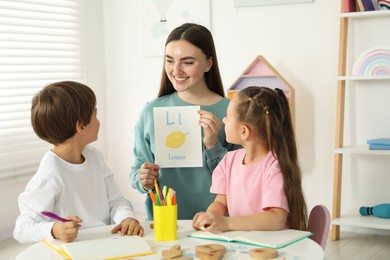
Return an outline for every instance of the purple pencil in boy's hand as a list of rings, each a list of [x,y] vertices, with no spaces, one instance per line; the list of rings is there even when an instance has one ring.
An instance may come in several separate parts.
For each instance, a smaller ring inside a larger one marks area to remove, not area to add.
[[[48,217],[62,222],[67,222],[72,220],[65,219],[59,216],[54,213],[47,211],[42,211],[41,214]]]

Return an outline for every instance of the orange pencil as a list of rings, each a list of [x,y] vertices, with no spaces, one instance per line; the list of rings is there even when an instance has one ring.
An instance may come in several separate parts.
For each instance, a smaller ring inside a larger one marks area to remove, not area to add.
[[[176,196],[175,191],[172,191],[172,198],[171,196],[172,201],[172,205],[176,205]]]
[[[150,197],[152,200],[155,206],[156,204],[157,206],[156,202],[156,198],[154,194],[151,190],[147,191],[149,192]]]

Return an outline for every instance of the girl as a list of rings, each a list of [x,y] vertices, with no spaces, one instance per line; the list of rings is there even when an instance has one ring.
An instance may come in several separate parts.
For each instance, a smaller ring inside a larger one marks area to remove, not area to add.
[[[282,90],[263,87],[249,87],[242,90],[233,98],[228,107],[227,115],[224,119],[227,142],[242,145],[244,149],[228,152],[213,173],[211,192],[217,194],[215,200],[208,208],[206,212],[198,212],[193,219],[193,227],[198,229],[226,231],[231,230],[278,230],[286,228],[306,230],[307,212],[301,184],[301,174],[297,159],[297,151],[288,102]]]

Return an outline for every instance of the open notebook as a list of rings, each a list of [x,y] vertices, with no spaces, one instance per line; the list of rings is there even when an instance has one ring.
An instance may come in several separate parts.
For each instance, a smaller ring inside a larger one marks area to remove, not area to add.
[[[228,242],[233,242],[240,243],[257,246],[277,249],[285,247],[291,244],[308,237],[312,235],[312,233],[307,231],[303,231],[291,229],[284,229],[286,230],[272,231],[231,231],[219,233],[214,233],[202,231],[197,231],[188,235],[189,237],[203,239],[214,240]]]
[[[85,260],[90,259],[119,259],[154,254],[151,250],[151,248],[144,239],[138,236],[120,236],[119,234],[113,235],[109,235],[104,238],[91,238],[91,236],[79,237],[74,241],[69,243],[66,243],[59,240],[44,240],[43,242],[51,248],[61,254],[67,259],[81,259]]]

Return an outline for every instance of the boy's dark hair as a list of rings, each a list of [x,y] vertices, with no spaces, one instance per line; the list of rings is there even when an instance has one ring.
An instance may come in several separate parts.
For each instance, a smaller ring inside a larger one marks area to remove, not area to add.
[[[176,28],[171,32],[166,41],[165,46],[172,41],[184,40],[192,44],[198,48],[202,50],[207,59],[212,58],[212,65],[209,71],[205,73],[205,80],[207,85],[210,90],[218,94],[223,97],[225,96],[222,82],[219,69],[216,51],[212,35],[210,31],[204,26],[192,23],[186,23]],[[173,86],[166,74],[164,66],[163,66],[161,82],[159,91],[158,96],[159,97],[173,93],[176,91]],[[164,64],[165,62],[165,56],[164,58]]]
[[[96,106],[96,97],[93,91],[87,86],[77,82],[71,81],[63,81],[50,84],[45,87],[32,98],[31,119],[32,126],[36,134],[42,139],[52,144],[57,145],[62,143],[76,134],[76,127],[77,121],[83,125],[87,125],[89,124]]]

